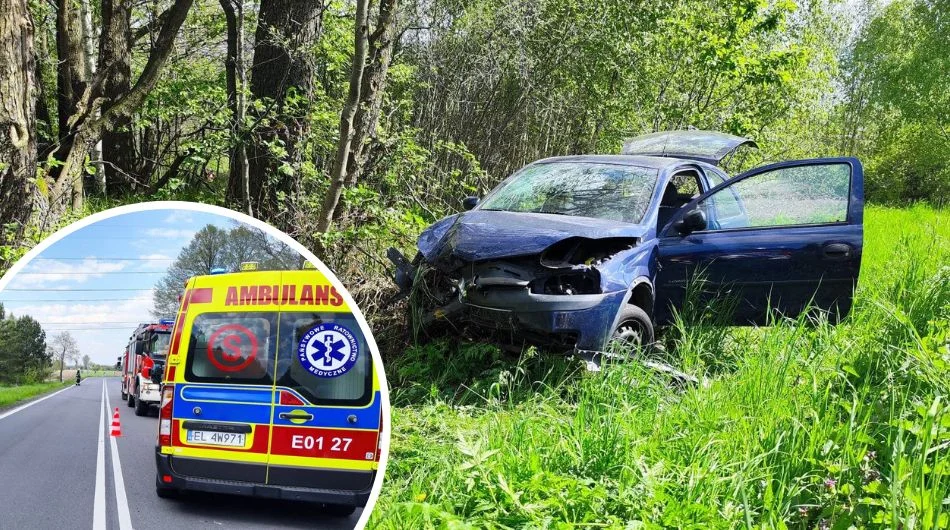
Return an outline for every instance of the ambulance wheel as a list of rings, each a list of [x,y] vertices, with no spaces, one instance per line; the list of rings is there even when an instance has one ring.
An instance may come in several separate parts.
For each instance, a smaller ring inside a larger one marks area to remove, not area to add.
[[[128,398],[127,393],[126,394],[123,390],[122,392],[120,392],[122,402],[123,401],[127,401]]]
[[[324,504],[324,512],[328,515],[338,517],[346,517],[353,514],[356,510],[356,506],[349,505],[333,504]]]
[[[148,403],[141,400],[133,397],[134,401],[134,412],[136,416],[143,416],[147,415],[149,407]]]
[[[131,408],[135,406],[135,399],[133,394],[128,392],[126,402],[127,402],[127,406]]]

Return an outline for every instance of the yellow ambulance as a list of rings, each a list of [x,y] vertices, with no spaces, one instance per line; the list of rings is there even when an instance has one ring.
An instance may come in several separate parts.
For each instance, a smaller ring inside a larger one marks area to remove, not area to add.
[[[346,516],[366,503],[378,470],[382,406],[379,382],[364,332],[337,289],[317,270],[275,271],[250,271],[196,276],[187,282],[174,327],[164,375],[156,452],[157,471],[156,486],[159,497],[169,497],[183,491],[202,491],[323,503],[326,512]]]

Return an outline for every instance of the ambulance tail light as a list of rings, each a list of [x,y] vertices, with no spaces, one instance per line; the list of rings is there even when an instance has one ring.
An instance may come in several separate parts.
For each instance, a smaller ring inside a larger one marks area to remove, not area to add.
[[[159,412],[160,423],[159,434],[159,446],[171,446],[172,416],[172,408],[174,392],[174,384],[169,384],[164,386],[162,393],[161,404]]]

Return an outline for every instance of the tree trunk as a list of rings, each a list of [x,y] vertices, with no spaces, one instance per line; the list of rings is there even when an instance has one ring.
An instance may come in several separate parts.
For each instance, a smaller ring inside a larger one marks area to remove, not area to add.
[[[227,18],[227,52],[226,71],[228,100],[232,113],[233,144],[230,155],[230,165],[227,192],[228,199],[233,203],[240,204],[248,215],[254,215],[250,198],[248,157],[245,144],[246,138],[245,124],[246,108],[246,73],[244,53],[244,0],[219,0]]]
[[[19,239],[32,210],[35,186],[31,183],[36,171],[37,143],[35,117],[37,91],[35,83],[35,59],[33,47],[33,23],[25,0],[0,0],[0,178],[0,241],[9,245]],[[8,233],[5,227],[9,224],[14,225],[14,233]],[[0,261],[0,266],[5,267],[10,264]],[[8,235],[14,239],[7,240]]]
[[[354,187],[367,160],[369,143],[369,139],[373,137],[378,123],[388,71],[392,58],[396,26],[394,18],[398,5],[398,0],[381,0],[376,30],[369,36],[369,62],[364,71],[361,83],[361,101],[354,119],[355,133],[347,165],[346,187]]]
[[[77,113],[79,102],[85,91],[88,80],[85,73],[85,50],[83,46],[83,33],[80,6],[72,0],[57,0],[57,30],[56,34],[58,61],[57,75],[58,117],[60,146],[64,150],[70,148],[74,132],[74,117]],[[81,206],[83,198],[83,175],[81,171],[72,182],[71,196],[74,208]]]
[[[56,38],[58,61],[57,80],[58,122],[59,128],[58,135],[61,141],[71,133],[70,118],[76,113],[77,105],[85,90],[87,82],[85,60],[85,51],[83,45],[83,31],[81,19],[80,6],[71,0],[57,0]]]
[[[131,47],[130,18],[131,6],[129,0],[102,0],[102,30],[100,44],[99,68],[105,75],[102,95],[108,100],[102,105],[106,110],[130,92],[131,88]],[[102,157],[107,162],[105,172],[105,186],[108,193],[114,197],[129,193],[133,188],[133,183],[129,177],[135,174],[136,153],[131,123],[131,116],[117,120],[115,126],[105,130],[102,136]]]
[[[340,135],[337,154],[330,176],[330,186],[324,199],[319,217],[317,230],[321,233],[328,231],[337,212],[343,188],[354,186],[365,163],[368,151],[368,140],[377,126],[388,69],[391,62],[395,31],[395,14],[399,0],[381,0],[376,28],[372,35],[367,36],[368,28],[366,13],[360,18],[359,10],[362,4],[357,4],[356,50],[351,71],[350,88],[346,105],[341,116]]]
[[[141,74],[132,88],[122,97],[113,103],[106,109],[102,108],[103,98],[93,96],[94,90],[86,91],[77,108],[77,113],[74,117],[76,124],[76,136],[50,193],[50,211],[46,217],[48,223],[54,223],[61,215],[65,206],[66,191],[81,177],[85,158],[94,142],[103,132],[115,128],[117,124],[130,119],[133,114],[156,84],[159,75],[170,54],[176,37],[193,3],[193,0],[176,0],[168,10],[168,14]],[[100,71],[96,84],[103,79],[102,75],[111,68],[111,64],[100,64]],[[95,117],[101,109],[101,116]]]
[[[94,78],[96,71],[96,66],[95,59],[96,55],[95,42],[92,18],[92,10],[90,4],[90,0],[80,0],[80,11],[83,33],[84,63],[84,70],[85,78],[89,80]],[[95,179],[97,191],[103,195],[105,191],[105,178],[103,169],[104,165],[100,162],[95,162]],[[97,161],[102,160],[102,142],[97,142],[92,151],[91,158]],[[94,190],[86,189],[87,194]]]
[[[299,190],[299,169],[301,155],[297,144],[308,135],[309,125],[306,119],[306,109],[299,106],[308,102],[312,93],[312,70],[310,45],[318,40],[322,30],[322,17],[326,5],[321,1],[279,0],[262,0],[259,11],[250,87],[252,96],[276,111],[271,120],[262,122],[255,130],[248,144],[249,180],[249,194],[259,217],[272,220],[279,211],[287,212]],[[268,145],[280,142],[287,153],[283,156],[275,156]],[[288,104],[286,97],[292,89],[298,97],[292,106]],[[285,193],[286,200],[283,206],[278,204],[278,196]]]

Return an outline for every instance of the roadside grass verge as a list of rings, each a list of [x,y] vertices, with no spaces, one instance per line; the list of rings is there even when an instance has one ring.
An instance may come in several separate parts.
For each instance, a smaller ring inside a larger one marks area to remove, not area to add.
[[[63,387],[74,383],[70,382],[62,383],[58,382],[50,382],[16,386],[0,386],[0,408],[11,406],[17,403]]]
[[[789,320],[770,327],[722,329],[684,324],[697,321],[687,314],[665,340],[680,368],[709,381],[706,385],[682,388],[634,363],[607,365],[601,373],[588,373],[568,361],[541,356],[531,348],[513,360],[487,345],[438,343],[412,348],[386,364],[393,391],[393,443],[382,495],[370,521],[373,528],[738,528],[950,528],[950,241],[950,211],[917,207],[905,209],[867,208],[863,265],[855,306],[848,320],[835,327],[824,321]]]

